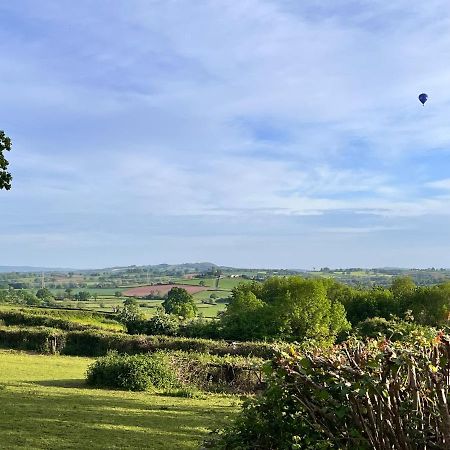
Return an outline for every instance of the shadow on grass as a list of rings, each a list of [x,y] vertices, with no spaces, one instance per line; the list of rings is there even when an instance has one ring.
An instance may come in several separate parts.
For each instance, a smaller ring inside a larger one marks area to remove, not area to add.
[[[27,390],[7,390],[0,391],[0,403],[2,407],[2,420],[0,424],[0,441],[5,448],[81,448],[98,449],[147,448],[156,450],[169,449],[191,449],[198,448],[201,441],[207,434],[207,430],[222,426],[227,423],[226,416],[232,412],[231,407],[186,399],[171,399],[150,395],[137,395],[129,393],[123,393],[116,395],[110,391],[84,390],[66,390],[55,392],[50,389],[44,389],[34,392]],[[36,385],[48,387],[76,387],[80,380],[35,381]]]
[[[28,382],[31,384],[46,387],[54,387],[77,388],[91,388],[86,383],[85,379],[62,379],[58,380],[43,380]]]

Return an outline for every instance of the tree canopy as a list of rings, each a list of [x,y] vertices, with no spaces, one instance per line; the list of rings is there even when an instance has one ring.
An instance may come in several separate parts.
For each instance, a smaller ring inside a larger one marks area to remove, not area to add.
[[[295,276],[285,278],[277,277],[268,280],[261,284],[256,283],[241,285],[234,289],[231,301],[221,318],[223,329],[228,338],[235,339],[254,339],[277,338],[291,341],[296,340],[313,339],[332,342],[337,334],[349,328],[343,305],[327,296],[326,282],[319,280],[310,280]]]
[[[3,189],[9,190],[11,187],[12,175],[7,171],[9,163],[4,156],[4,152],[11,150],[12,145],[11,140],[4,132],[5,131],[0,130],[0,190]]]
[[[185,289],[177,287],[173,287],[168,293],[167,298],[162,305],[166,313],[181,316],[184,318],[191,318],[195,316],[197,312],[197,308],[194,301],[192,295],[188,293]]]

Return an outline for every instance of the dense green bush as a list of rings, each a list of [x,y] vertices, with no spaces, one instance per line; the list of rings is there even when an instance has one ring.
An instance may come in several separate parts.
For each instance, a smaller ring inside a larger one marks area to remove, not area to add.
[[[180,327],[180,321],[178,317],[173,315],[158,311],[155,315],[148,319],[138,318],[125,322],[128,334],[164,335],[169,336],[175,336],[179,333]]]
[[[65,354],[75,356],[105,356],[109,350],[116,350],[120,352],[137,353],[143,353],[143,351],[139,351],[139,342],[137,338],[125,334],[113,333],[89,330],[90,331],[72,331],[67,333],[66,338],[66,344],[62,351]]]
[[[350,341],[330,349],[299,354],[293,351],[281,355],[274,360],[268,388],[263,395],[246,403],[242,413],[234,425],[227,430],[220,433],[207,445],[211,448],[231,450],[272,449],[282,450],[301,449],[397,449],[412,450],[428,448],[448,448],[450,440],[450,410],[447,401],[450,379],[450,340],[440,333],[431,341],[423,335],[420,342],[415,341],[405,342],[371,341],[364,344],[357,341]]]
[[[149,335],[158,335],[177,336],[180,326],[180,320],[175,316],[168,314],[158,312],[146,322],[145,327],[142,333]]]
[[[218,320],[207,320],[201,317],[198,317],[192,320],[183,322],[180,326],[178,334],[181,336],[187,337],[209,339],[223,339],[223,334]]]
[[[104,387],[113,387],[130,390],[145,390],[151,387],[167,389],[173,387],[206,391],[234,393],[249,393],[261,390],[264,384],[262,372],[263,360],[256,358],[247,358],[232,356],[223,357],[199,353],[159,351],[151,354],[132,355],[110,352],[105,356],[98,358],[96,362],[89,366],[87,378],[89,384]]]
[[[424,337],[425,339],[430,340],[438,333],[437,329],[432,327],[417,324],[411,320],[401,320],[394,318],[387,320],[383,318],[375,317],[376,318],[371,318],[359,323],[354,330],[354,334],[361,338],[378,339],[383,338],[392,341],[417,341]]]
[[[367,319],[377,317],[389,320],[392,315],[402,317],[410,310],[415,322],[422,325],[433,326],[442,326],[448,324],[450,312],[450,283],[444,283],[439,285],[422,287],[415,286],[413,281],[407,277],[398,277],[393,280],[390,290],[379,286],[369,289],[355,289],[332,280],[328,280],[327,294],[329,298],[339,301],[344,305],[348,320],[354,325]]]
[[[87,374],[87,383],[94,386],[100,387],[115,388],[134,391],[142,391],[152,388],[169,388],[177,385],[175,376],[171,368],[167,363],[165,355],[158,353],[143,355],[134,355],[120,354],[112,352],[107,355],[98,359],[88,367]]]
[[[15,325],[31,327],[34,326],[43,326],[57,328],[64,330],[86,330],[93,329],[115,331],[123,331],[123,326],[114,320],[108,319],[99,314],[91,313],[83,313],[79,311],[50,310],[44,309],[26,309],[0,310],[0,318],[7,325]]]
[[[264,362],[261,358],[233,356],[219,356],[195,352],[191,352],[173,351],[175,352],[165,352],[166,358],[173,370],[178,380],[182,385],[193,386],[199,389],[218,392],[243,393],[255,392],[264,388],[263,367]]]
[[[150,336],[142,335],[131,335],[106,331],[88,330],[79,330],[71,331],[57,330],[62,341],[55,350],[67,355],[84,356],[105,356],[109,350],[116,350],[122,353],[134,354],[155,352],[159,350],[182,351],[205,353],[222,356],[226,355],[251,356],[269,359],[273,357],[277,348],[284,348],[285,344],[276,344],[261,342],[229,342],[221,340],[216,340],[163,336],[157,335]],[[41,343],[41,328],[37,327],[22,328],[27,331],[31,339],[36,330],[36,342],[33,349],[39,350]],[[1,328],[5,337],[3,346],[8,348],[8,334],[16,334],[21,328],[10,326]]]
[[[327,281],[320,279],[304,279],[298,276],[274,277],[267,280],[263,283],[252,283],[242,284],[234,288],[230,302],[220,318],[220,334],[227,339],[246,340],[261,339],[279,339],[287,341],[306,341],[313,338],[325,344],[331,345],[339,333],[350,328],[349,324],[346,319],[344,307],[338,300],[331,298],[327,295]]]
[[[36,351],[42,353],[55,353],[60,352],[63,347],[64,349],[66,335],[63,331],[51,328],[39,327],[32,328],[20,327],[8,327],[0,326],[0,347],[11,349],[15,349]]]
[[[219,355],[229,355],[252,356],[268,359],[272,357],[275,353],[276,345],[259,342],[249,342],[229,343],[225,341],[189,338],[163,336],[125,335],[113,333],[90,331],[74,331],[67,333],[66,344],[63,353],[72,355],[87,356],[101,356],[106,354],[110,350],[116,350],[119,352],[132,354],[154,352],[159,350],[184,351],[189,351]]]

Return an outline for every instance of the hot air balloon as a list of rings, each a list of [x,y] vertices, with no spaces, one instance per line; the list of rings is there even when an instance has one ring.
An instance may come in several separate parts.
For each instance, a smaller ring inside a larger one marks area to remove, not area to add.
[[[419,101],[422,103],[423,107],[428,98],[428,95],[425,93],[421,93],[418,97]]]

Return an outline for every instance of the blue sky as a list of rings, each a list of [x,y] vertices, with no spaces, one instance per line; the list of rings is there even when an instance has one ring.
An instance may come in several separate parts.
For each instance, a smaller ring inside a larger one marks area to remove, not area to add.
[[[248,0],[163,0],[93,1],[0,0],[0,126],[13,138],[14,148],[9,157],[14,178],[13,191],[0,191],[0,265],[34,265],[86,267],[208,260],[222,265],[297,268],[359,266],[450,267],[450,7],[445,0],[414,1]],[[424,90],[430,99],[424,108],[416,98]]]

